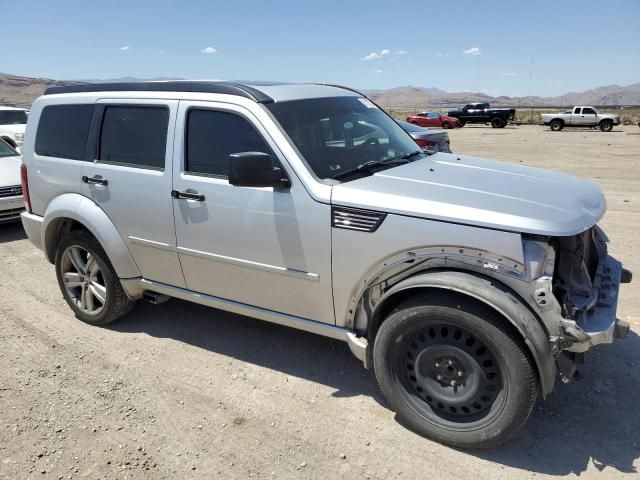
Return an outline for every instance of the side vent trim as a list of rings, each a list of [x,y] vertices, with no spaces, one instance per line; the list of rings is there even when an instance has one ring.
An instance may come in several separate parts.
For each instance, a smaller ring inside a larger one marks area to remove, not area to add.
[[[370,233],[375,232],[386,218],[386,213],[360,209],[338,206],[332,206],[332,227],[365,232]]]

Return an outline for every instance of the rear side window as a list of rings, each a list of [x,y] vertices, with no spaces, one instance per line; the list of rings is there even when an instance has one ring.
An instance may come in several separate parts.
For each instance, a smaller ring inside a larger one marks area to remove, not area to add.
[[[581,108],[575,108],[574,110],[574,114],[580,114],[581,112]]]
[[[228,177],[228,158],[230,154],[249,151],[266,153],[274,156],[263,138],[249,122],[241,116],[233,113],[220,111],[193,109],[188,112],[186,139],[186,159],[185,172],[194,173],[224,177]]]
[[[36,136],[35,151],[39,155],[79,160],[84,160],[87,143],[87,138],[94,107],[92,104],[74,104],[72,105],[51,105],[44,108],[41,114]]]
[[[146,106],[105,106],[100,137],[98,160],[146,168],[164,169],[169,113],[168,109],[164,107]]]

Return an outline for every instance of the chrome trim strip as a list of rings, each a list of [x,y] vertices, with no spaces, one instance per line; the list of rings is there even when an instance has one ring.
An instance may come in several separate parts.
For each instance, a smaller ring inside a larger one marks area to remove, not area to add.
[[[135,244],[137,244],[158,249],[172,252],[176,252],[176,247],[173,245],[141,238],[129,235],[128,240]]]
[[[310,281],[318,282],[320,278],[318,274],[296,270],[290,268],[271,265],[232,257],[191,249],[184,247],[177,247],[178,253],[214,261],[219,261],[244,267],[258,269],[289,276]]]

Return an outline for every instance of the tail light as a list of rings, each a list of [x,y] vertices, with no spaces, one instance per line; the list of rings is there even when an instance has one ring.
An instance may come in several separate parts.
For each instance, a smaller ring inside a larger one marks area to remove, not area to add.
[[[23,196],[24,201],[26,210],[30,213],[32,213],[31,203],[30,198],[28,182],[27,166],[23,163],[21,166],[21,180]]]
[[[422,148],[424,149],[425,148],[430,149],[436,146],[436,142],[420,139],[415,139],[416,143]]]

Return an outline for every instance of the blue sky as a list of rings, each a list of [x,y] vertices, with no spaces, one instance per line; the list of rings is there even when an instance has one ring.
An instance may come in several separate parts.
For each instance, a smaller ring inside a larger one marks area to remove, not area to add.
[[[611,84],[626,85],[640,81],[640,0],[578,1],[434,1],[368,0],[172,1],[163,0],[95,1],[0,0],[4,20],[0,36],[5,47],[0,58],[0,72],[60,79],[115,78],[126,76],[145,78],[170,77],[335,82],[358,88],[387,88],[406,85],[433,86],[449,91],[484,91],[493,95],[556,95]]]

